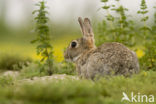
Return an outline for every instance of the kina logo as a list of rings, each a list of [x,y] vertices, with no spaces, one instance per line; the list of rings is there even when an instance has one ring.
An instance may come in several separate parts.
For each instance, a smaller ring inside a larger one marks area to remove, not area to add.
[[[148,95],[150,96],[143,94],[145,95],[139,94],[141,93],[135,94],[132,92],[131,91],[131,95],[129,98],[128,96],[125,92],[121,93],[123,94],[123,96],[121,100],[121,102],[125,101],[132,102],[137,102],[135,103],[140,102],[153,103],[154,103],[154,95]]]

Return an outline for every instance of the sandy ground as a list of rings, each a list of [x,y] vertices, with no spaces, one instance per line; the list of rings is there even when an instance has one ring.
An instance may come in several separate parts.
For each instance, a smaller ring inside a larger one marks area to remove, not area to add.
[[[78,80],[80,79],[76,76],[69,75],[63,74],[55,74],[51,76],[36,77],[25,79],[20,80],[20,81],[25,82],[29,82],[40,81],[44,81],[57,80],[57,79],[60,80],[70,79],[74,80]],[[19,75],[20,73],[17,71],[7,71],[5,72],[1,75],[6,76],[10,76],[16,79]]]
[[[18,71],[7,71],[5,72],[1,75],[6,76],[10,76],[15,78],[16,77],[20,74],[19,73]]]
[[[79,78],[78,77],[64,74],[57,75],[59,74],[54,74],[56,75],[48,76],[38,77],[34,77],[31,79],[24,79],[19,81],[26,82],[31,82],[29,83],[34,82],[38,81],[41,82],[54,81],[52,80],[56,81],[68,79],[75,80],[79,80]]]

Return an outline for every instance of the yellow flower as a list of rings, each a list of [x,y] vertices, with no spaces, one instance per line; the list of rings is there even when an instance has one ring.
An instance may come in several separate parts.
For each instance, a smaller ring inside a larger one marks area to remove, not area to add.
[[[147,72],[144,72],[144,76],[147,76]]]
[[[139,49],[137,49],[136,53],[138,57],[139,58],[143,57],[145,53],[144,52],[143,50]]]
[[[55,45],[54,48],[54,59],[59,62],[63,61],[64,60],[63,51],[63,50],[65,46],[62,44],[57,44],[59,45]]]

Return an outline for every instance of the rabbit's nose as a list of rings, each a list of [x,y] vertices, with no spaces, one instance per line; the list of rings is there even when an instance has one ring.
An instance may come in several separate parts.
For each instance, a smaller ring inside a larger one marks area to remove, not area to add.
[[[68,59],[70,58],[66,55],[64,55],[65,60],[66,59]]]
[[[70,58],[69,57],[66,51],[64,53],[64,58],[66,59]]]

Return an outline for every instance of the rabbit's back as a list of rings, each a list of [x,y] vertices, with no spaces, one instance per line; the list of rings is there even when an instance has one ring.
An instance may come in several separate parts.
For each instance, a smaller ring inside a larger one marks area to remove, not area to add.
[[[79,70],[81,73],[81,75],[87,78],[93,78],[97,75],[103,76],[111,74],[120,75],[122,75],[127,76],[136,73],[140,72],[139,71],[139,65],[136,54],[132,51],[128,49],[128,48],[121,44],[116,42],[111,42],[113,43],[107,43],[103,44],[97,48],[89,52],[83,56],[79,64]],[[85,62],[85,64],[82,64],[82,62]]]

